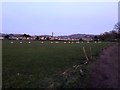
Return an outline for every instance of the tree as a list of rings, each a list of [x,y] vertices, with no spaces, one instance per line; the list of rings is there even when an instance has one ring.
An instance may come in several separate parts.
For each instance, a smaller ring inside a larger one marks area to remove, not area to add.
[[[79,41],[83,41],[82,37],[81,39],[80,37]]]
[[[99,37],[98,39],[98,36],[94,36],[94,41],[98,41]]]
[[[49,36],[48,38],[47,36],[46,40],[50,40]]]
[[[37,35],[36,40],[39,40],[39,37]]]
[[[27,38],[31,36],[30,35],[24,34],[23,33],[23,37]]]
[[[118,24],[115,24],[114,29],[115,30],[117,34],[117,38],[120,39],[120,22],[116,23]]]
[[[3,38],[9,39],[9,37],[11,36],[7,35]]]
[[[113,41],[120,40],[120,22],[119,22],[116,24],[115,25],[112,31],[108,32],[104,32],[101,36],[100,34],[100,39],[106,41]]]
[[[120,23],[119,21],[116,25],[115,23],[114,29],[119,35],[120,33]]]

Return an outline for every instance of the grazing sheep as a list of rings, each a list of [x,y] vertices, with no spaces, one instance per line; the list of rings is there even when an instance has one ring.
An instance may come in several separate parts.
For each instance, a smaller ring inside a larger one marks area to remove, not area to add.
[[[20,43],[22,43],[21,41]]]
[[[78,43],[80,42],[75,42]]]
[[[12,40],[11,43],[13,43]]]
[[[30,41],[27,43],[32,43]]]
[[[54,43],[58,43],[60,42],[56,42]]]

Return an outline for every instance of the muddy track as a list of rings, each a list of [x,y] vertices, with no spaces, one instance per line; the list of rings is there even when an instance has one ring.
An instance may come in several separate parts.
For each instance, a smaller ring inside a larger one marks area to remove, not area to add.
[[[119,54],[120,48],[120,44],[116,44],[104,50],[103,51],[98,59],[90,66],[89,77],[87,83],[87,87],[90,88],[118,88],[118,86],[120,87],[118,84],[118,63],[119,65],[118,61],[120,58],[119,59],[120,53]]]

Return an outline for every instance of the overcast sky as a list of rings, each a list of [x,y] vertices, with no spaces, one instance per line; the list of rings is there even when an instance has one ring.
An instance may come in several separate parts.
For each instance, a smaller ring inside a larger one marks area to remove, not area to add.
[[[81,33],[90,34],[99,34],[108,31],[112,30],[115,24],[118,20],[118,3],[116,2],[10,2],[2,3],[2,32],[5,33],[21,33],[21,34],[25,33],[33,35],[41,35],[45,34],[50,36],[53,31],[55,34],[56,35],[65,35]]]

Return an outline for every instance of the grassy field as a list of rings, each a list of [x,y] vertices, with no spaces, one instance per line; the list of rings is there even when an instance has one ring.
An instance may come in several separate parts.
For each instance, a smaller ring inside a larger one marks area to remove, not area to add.
[[[102,49],[107,47],[111,45],[113,43],[108,42],[96,43],[92,42],[88,43],[78,43],[80,44],[72,43],[66,43],[66,44],[62,42],[58,43],[52,43],[52,44],[48,41],[43,42],[45,43],[41,43],[41,41],[31,41],[31,43],[28,43],[28,41],[22,41],[22,43],[18,43],[21,41],[13,41],[13,43],[10,42],[12,41],[6,41],[3,41],[2,52],[2,71],[3,76],[2,78],[3,88],[11,87],[18,88],[28,87],[29,88],[44,87],[48,87],[53,81],[55,77],[53,76],[55,75],[63,73],[65,70],[69,68],[74,66],[75,64],[79,64],[85,62],[86,60],[84,53],[82,48],[85,47],[86,51],[88,56],[90,56],[90,46],[92,50],[92,54],[94,58],[97,57],[102,50]]]

